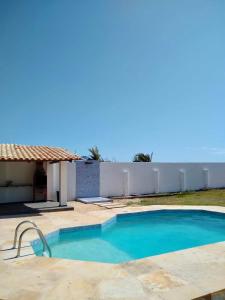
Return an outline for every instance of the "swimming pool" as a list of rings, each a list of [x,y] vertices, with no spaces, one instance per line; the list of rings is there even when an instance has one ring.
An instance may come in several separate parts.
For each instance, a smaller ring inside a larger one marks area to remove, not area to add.
[[[46,236],[48,243],[51,248],[53,257],[87,261],[93,261],[109,263],[121,263],[150,256],[157,255],[174,251],[222,241],[225,241],[225,214],[200,210],[160,210],[156,211],[124,214],[118,215],[103,224],[61,229]],[[35,253],[38,256],[42,255],[42,247],[40,240],[36,240],[31,243]]]

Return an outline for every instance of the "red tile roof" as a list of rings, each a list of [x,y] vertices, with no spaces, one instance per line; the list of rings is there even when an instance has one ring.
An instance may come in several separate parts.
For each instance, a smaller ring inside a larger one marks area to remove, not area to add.
[[[71,153],[62,148],[55,147],[41,146],[32,146],[12,144],[0,144],[0,161],[65,161],[78,160],[81,158],[77,155]]]

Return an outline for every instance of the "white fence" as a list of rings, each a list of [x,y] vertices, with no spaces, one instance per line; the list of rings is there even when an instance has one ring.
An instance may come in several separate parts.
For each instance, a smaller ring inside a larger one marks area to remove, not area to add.
[[[102,162],[100,165],[100,196],[114,196],[157,193],[176,192],[181,191],[196,190],[208,188],[220,188],[225,187],[225,163],[118,163]]]

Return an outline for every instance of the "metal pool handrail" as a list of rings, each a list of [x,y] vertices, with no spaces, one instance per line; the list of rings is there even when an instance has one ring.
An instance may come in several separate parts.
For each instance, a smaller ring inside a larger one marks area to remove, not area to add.
[[[49,257],[52,257],[51,249],[50,248],[41,230],[37,227],[29,227],[27,228],[20,234],[18,248],[16,258],[18,258],[20,256],[21,246],[23,236],[26,232],[31,230],[35,230],[37,231],[41,241],[42,241],[43,245],[43,252],[45,252],[47,248],[49,255]]]
[[[29,220],[25,220],[25,221],[20,222],[17,226],[15,230],[14,238],[13,247],[11,248],[15,249],[16,247],[17,239],[18,231],[21,225],[26,224],[24,223],[29,223],[33,225],[34,227],[38,228],[38,226],[34,222]]]

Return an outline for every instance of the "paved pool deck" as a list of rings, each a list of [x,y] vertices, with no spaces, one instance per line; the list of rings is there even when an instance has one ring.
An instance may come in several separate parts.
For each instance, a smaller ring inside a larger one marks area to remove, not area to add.
[[[42,230],[46,234],[60,228],[102,223],[118,213],[144,211],[162,209],[203,209],[225,213],[225,207],[199,206],[144,206],[116,208],[110,210],[93,205],[70,202],[74,207],[74,211],[68,211],[45,213],[37,215],[24,216],[20,215],[0,218],[0,299],[43,299],[116,300],[186,300],[193,299],[225,289],[225,242],[222,242],[151,257],[116,265],[110,264],[41,257],[35,256],[29,242],[37,237],[34,231],[27,233],[21,253],[21,258],[13,259],[16,250],[6,250],[12,247],[13,236],[16,225],[23,220],[33,220]],[[213,295],[212,299],[225,299],[224,293]]]

